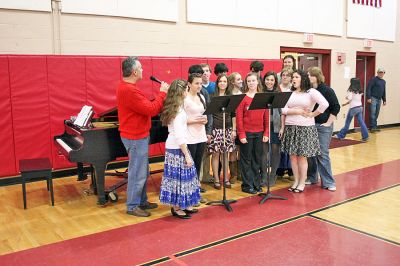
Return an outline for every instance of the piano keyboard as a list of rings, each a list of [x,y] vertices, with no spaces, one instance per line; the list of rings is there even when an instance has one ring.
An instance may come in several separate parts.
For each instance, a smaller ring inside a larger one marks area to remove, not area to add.
[[[57,141],[56,142],[68,153],[71,153],[69,152],[73,150],[72,149],[69,145],[68,147],[68,144],[63,141],[63,140],[59,138],[55,140]]]

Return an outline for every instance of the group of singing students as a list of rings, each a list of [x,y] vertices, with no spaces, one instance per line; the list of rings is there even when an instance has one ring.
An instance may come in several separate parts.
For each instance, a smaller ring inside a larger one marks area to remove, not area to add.
[[[213,70],[217,77],[215,82],[210,82],[211,70],[209,64],[191,65],[188,71],[188,80],[176,79],[170,85],[161,81],[160,91],[151,102],[137,83],[142,79],[143,69],[138,57],[128,57],[122,63],[123,78],[117,89],[117,100],[120,136],[129,156],[127,195],[127,214],[142,217],[150,216],[149,209],[157,208],[158,204],[148,202],[146,191],[147,178],[149,174],[148,149],[151,117],[160,114],[161,123],[168,128],[168,137],[165,144],[165,160],[159,198],[161,203],[171,206],[171,213],[175,218],[190,219],[192,215],[199,212],[195,207],[199,206],[202,198],[200,193],[206,191],[201,188],[200,181],[208,175],[211,161],[214,189],[221,189],[221,185],[230,188],[238,179],[242,181],[241,188],[244,193],[257,194],[268,183],[274,186],[278,168],[290,168],[293,184],[287,189],[294,193],[302,193],[305,189],[306,184],[316,184],[321,178],[321,188],[331,191],[336,191],[336,185],[332,173],[329,155],[329,146],[333,131],[333,123],[340,109],[340,105],[333,89],[326,85],[324,76],[320,68],[312,67],[305,71],[296,68],[296,62],[294,56],[288,55],[283,58],[282,70],[278,73],[269,71],[262,75],[264,65],[258,61],[252,61],[249,72],[244,78],[236,71],[227,76],[228,68],[224,63],[218,63]],[[224,130],[222,113],[203,115],[214,96],[246,94],[234,113],[226,113]],[[293,92],[284,108],[248,110],[256,93]],[[224,157],[227,161],[221,164],[229,167],[229,175],[222,179],[220,165]],[[354,92],[359,86],[356,79],[353,79],[348,92]],[[290,165],[280,165],[280,161],[290,157]],[[363,139],[367,139],[369,135],[363,135]],[[229,156],[220,156],[226,152]]]

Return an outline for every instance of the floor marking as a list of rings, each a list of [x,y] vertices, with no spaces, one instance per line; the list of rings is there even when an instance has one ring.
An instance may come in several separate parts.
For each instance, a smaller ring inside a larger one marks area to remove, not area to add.
[[[400,186],[400,184],[395,184],[390,186],[383,188],[361,195],[330,205],[321,208],[302,214],[283,220],[267,225],[257,228],[235,235],[216,241],[196,247],[183,251],[174,254],[175,257],[180,257],[195,253],[212,247],[236,240],[240,238],[246,237],[250,235],[265,231],[274,227],[288,223],[301,218],[308,217],[316,218],[322,220],[321,218],[313,216],[313,214],[338,206],[342,205],[355,200],[390,189],[395,187]],[[171,260],[169,257],[163,257],[156,260],[145,263],[139,265],[154,265]],[[376,237],[389,242],[398,245],[396,242],[382,238]],[[360,231],[361,234],[365,232]],[[329,220],[325,222],[330,222]]]

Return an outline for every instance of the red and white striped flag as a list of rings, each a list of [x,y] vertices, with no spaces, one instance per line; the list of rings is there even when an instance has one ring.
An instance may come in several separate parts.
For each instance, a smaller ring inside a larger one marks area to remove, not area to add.
[[[377,8],[381,8],[382,6],[382,0],[353,0],[354,5],[355,4],[359,4],[363,5],[372,6]]]

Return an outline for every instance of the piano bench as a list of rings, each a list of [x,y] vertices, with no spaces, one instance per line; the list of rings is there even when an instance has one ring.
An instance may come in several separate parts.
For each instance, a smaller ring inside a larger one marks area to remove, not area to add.
[[[23,199],[24,209],[28,208],[27,207],[26,200],[26,182],[40,181],[45,179],[47,182],[47,190],[50,191],[51,199],[52,206],[54,206],[54,195],[53,191],[52,172],[52,167],[50,162],[48,158],[38,158],[34,159],[22,159],[19,161],[19,165],[22,182],[21,180],[22,186]]]

